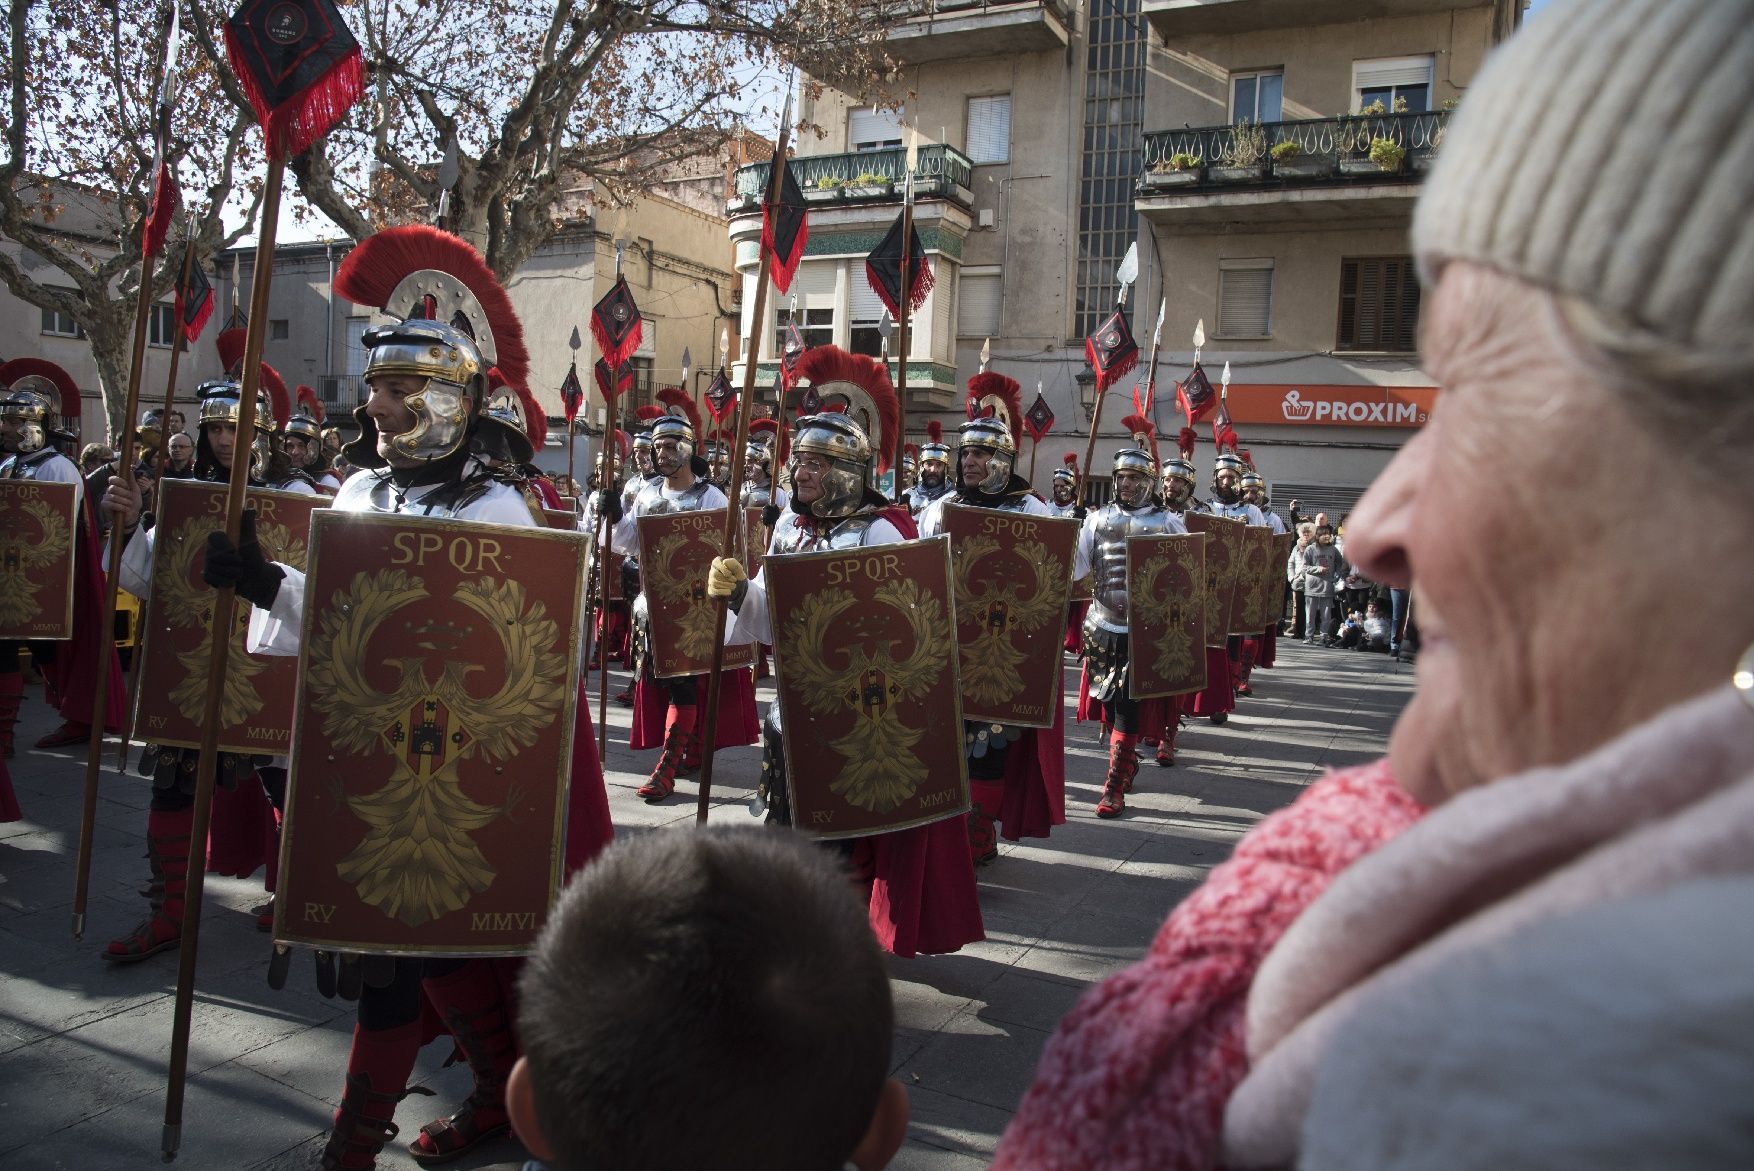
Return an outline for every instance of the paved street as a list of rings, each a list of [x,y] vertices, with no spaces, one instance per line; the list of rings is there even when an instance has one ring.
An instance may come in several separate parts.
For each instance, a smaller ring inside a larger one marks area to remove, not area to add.
[[[1093,815],[1106,755],[1090,725],[1067,727],[1068,822],[1045,841],[1002,846],[1002,858],[979,873],[988,940],[955,955],[891,961],[898,1017],[894,1067],[911,1092],[913,1119],[909,1142],[893,1166],[914,1171],[960,1171],[985,1166],[1053,1026],[1086,987],[1140,956],[1165,914],[1259,817],[1287,803],[1323,769],[1351,765],[1381,754],[1391,722],[1411,691],[1412,671],[1381,656],[1309,649],[1282,641],[1278,669],[1256,673],[1256,694],[1221,728],[1200,720],[1185,729],[1177,768],[1143,767],[1125,818],[1101,823]],[[28,746],[52,724],[37,687],[29,688],[11,770],[28,820],[0,826],[0,1104],[9,1122],[0,1138],[0,1168],[156,1167],[176,968],[175,953],[117,969],[97,959],[103,943],[141,918],[146,782],[106,771],[99,803],[89,924],[83,943],[68,936],[84,751],[37,751]],[[263,979],[268,943],[246,911],[263,898],[260,875],[250,881],[208,877],[182,1153],[176,1165],[198,1169],[313,1168],[339,1092],[353,1009],[318,996],[301,961],[284,991],[272,992]],[[686,832],[694,816],[691,780],[666,806],[648,807],[633,795],[656,754],[626,751],[627,710],[610,705],[609,799],[619,832]],[[437,1097],[411,1096],[397,1115],[405,1136],[467,1095],[467,1067],[440,1068],[450,1046],[431,1045],[415,1074]],[[755,748],[720,758],[714,823],[755,824],[745,810],[758,762]],[[459,1159],[458,1168],[517,1168],[524,1155],[511,1139]],[[391,1145],[379,1167],[414,1168],[399,1144]],[[687,1103],[654,1104],[683,1119]]]

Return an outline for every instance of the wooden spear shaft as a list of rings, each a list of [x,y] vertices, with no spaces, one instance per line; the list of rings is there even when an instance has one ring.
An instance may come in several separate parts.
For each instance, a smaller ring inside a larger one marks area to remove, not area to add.
[[[751,326],[744,345],[745,368],[737,415],[737,426],[731,455],[730,484],[734,492],[742,480],[755,385],[759,342],[764,325],[771,259],[768,248],[760,247]],[[728,607],[724,599],[715,601],[715,633],[702,725],[698,731],[703,747],[696,816],[697,827],[706,825],[709,810]],[[788,102],[778,137],[764,205],[764,215],[776,214],[790,131]],[[738,555],[737,541],[743,514],[737,500],[728,496],[721,556],[728,558]]]
[[[910,255],[913,206],[910,187],[904,198],[902,239],[899,272],[900,291],[897,301],[897,376],[895,384],[900,415],[891,465],[894,470],[895,500],[898,505],[906,506],[901,470],[905,450],[907,427],[907,362],[910,344]]]
[[[611,546],[613,526],[608,523],[605,511],[599,506],[597,520],[599,532],[592,540],[599,546],[598,567],[598,591],[599,708],[597,729],[600,761],[606,757],[607,730],[608,664],[607,640]],[[611,442],[615,426],[615,401],[619,392],[618,369],[612,372],[610,388],[606,393],[603,458],[600,462],[604,469],[599,491],[617,489],[616,464],[619,444]]]
[[[235,593],[230,587],[215,589],[209,637],[211,644],[191,828],[168,1083],[161,1148],[165,1161],[175,1159],[180,1139],[212,796],[219,755],[217,745],[222,701],[232,639]],[[269,298],[284,166],[278,150],[270,149],[263,194],[262,219],[256,254],[236,426],[225,511],[225,533],[235,547],[239,539],[247,487]]]
[[[105,727],[108,717],[108,686],[111,660],[114,656],[114,619],[125,538],[124,525],[112,518],[103,605],[97,642],[97,664],[81,816],[80,841],[76,863],[75,898],[72,916],[72,933],[75,940],[82,939],[89,891],[95,815]],[[135,319],[133,349],[125,403],[119,466],[120,476],[133,487],[135,428],[151,304],[151,260],[143,255]],[[96,509],[91,507],[88,516],[95,522]]]
[[[183,342],[180,322],[173,322],[173,334],[166,385],[165,404],[160,417],[160,442],[155,463],[157,480],[161,483],[168,464],[169,418],[174,406],[175,391]],[[137,622],[130,665],[116,769],[118,773],[125,773],[127,757],[133,730],[143,647],[141,631]],[[186,248],[177,291],[177,302],[185,301],[195,252],[195,243],[192,233]]]

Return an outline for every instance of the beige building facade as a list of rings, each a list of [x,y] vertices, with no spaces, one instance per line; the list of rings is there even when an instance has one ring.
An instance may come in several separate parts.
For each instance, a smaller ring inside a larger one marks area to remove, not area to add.
[[[1200,359],[1215,385],[1231,363],[1230,413],[1282,506],[1293,497],[1342,512],[1424,420],[1434,393],[1413,352],[1419,291],[1406,253],[1411,210],[1448,118],[1491,46],[1515,31],[1522,0],[1294,0],[1026,0],[1016,3],[921,0],[889,29],[887,49],[903,66],[888,95],[824,92],[800,111],[826,133],[800,140],[793,164],[813,206],[797,311],[810,338],[873,352],[862,258],[896,216],[910,147],[916,156],[916,215],[936,284],[908,353],[908,428],[916,440],[932,416],[952,427],[984,339],[992,337],[993,368],[1020,380],[1025,407],[1040,389],[1057,418],[1036,470],[1040,486],[1067,450],[1082,456],[1095,396],[1082,340],[1115,303],[1115,269],[1129,244],[1138,243],[1141,272],[1127,309],[1141,348],[1148,350],[1159,301],[1166,307],[1156,416],[1167,445],[1181,425],[1173,384],[1191,369],[1196,323],[1207,337]],[[763,163],[739,171],[729,211],[745,306],[752,302]],[[1099,496],[1135,381],[1128,375],[1105,401],[1093,476]],[[770,385],[777,325],[790,304],[771,309],[759,384]],[[1210,429],[1202,424],[1199,461],[1210,464]]]

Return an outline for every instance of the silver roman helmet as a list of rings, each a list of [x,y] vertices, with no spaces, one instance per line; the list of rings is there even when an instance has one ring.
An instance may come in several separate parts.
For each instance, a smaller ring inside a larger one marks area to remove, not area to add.
[[[42,359],[20,358],[0,365],[0,417],[13,426],[13,435],[7,445],[10,451],[25,455],[39,451],[52,438],[69,443],[76,442],[81,407],[79,391],[71,376],[60,366]]]
[[[1011,481],[1017,456],[1020,418],[1020,384],[1015,380],[994,372],[984,370],[969,380],[966,398],[967,421],[959,427],[958,465],[962,448],[979,448],[991,451],[986,476],[977,487],[981,493],[994,494],[1004,491]],[[958,466],[957,486],[962,488]]]
[[[347,255],[336,275],[335,290],[354,303],[378,306],[395,321],[367,329],[361,340],[368,353],[363,381],[392,374],[420,380],[420,389],[403,400],[416,419],[411,429],[387,438],[386,445],[404,459],[431,462],[459,451],[475,429],[502,429],[496,449],[513,449],[529,443],[522,427],[486,416],[489,371],[497,367],[504,384],[517,388],[528,381],[529,358],[518,319],[505,292],[476,251],[462,239],[422,224],[385,230],[365,239]],[[362,407],[355,412],[361,426],[361,438],[347,450],[349,461],[363,467],[383,466],[376,426]]]
[[[1115,477],[1116,500],[1125,508],[1137,508],[1148,502],[1157,483],[1160,464],[1155,428],[1149,420],[1139,415],[1131,415],[1122,420],[1122,425],[1133,437],[1133,446],[1119,448],[1112,457],[1112,470]],[[1135,473],[1140,479],[1135,486],[1132,480],[1124,484],[1119,478],[1122,472]]]
[[[799,361],[796,377],[809,383],[828,409],[799,419],[791,447],[793,457],[810,452],[826,459],[830,465],[822,497],[806,506],[793,493],[792,508],[802,514],[820,517],[847,516],[880,499],[870,486],[875,475],[888,466],[891,445],[900,422],[899,400],[883,365],[870,357],[847,353],[831,345],[810,348]]]

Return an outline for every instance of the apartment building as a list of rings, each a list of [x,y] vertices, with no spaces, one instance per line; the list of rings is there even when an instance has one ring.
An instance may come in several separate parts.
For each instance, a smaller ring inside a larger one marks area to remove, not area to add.
[[[1342,512],[1424,420],[1436,393],[1414,355],[1419,293],[1405,238],[1420,182],[1441,144],[1445,122],[1490,48],[1516,28],[1522,0],[1028,0],[1011,3],[909,0],[886,8],[888,52],[903,68],[886,95],[825,92],[801,111],[827,133],[799,141],[794,166],[812,206],[809,249],[794,286],[806,337],[876,354],[879,306],[864,284],[863,257],[896,215],[910,147],[915,155],[916,219],[936,283],[909,344],[907,424],[916,435],[934,415],[951,424],[985,338],[992,338],[993,367],[1021,381],[1026,406],[1039,387],[1058,418],[1036,472],[1041,484],[1066,450],[1082,451],[1096,396],[1082,340],[1115,303],[1115,268],[1134,242],[1142,263],[1128,307],[1141,347],[1148,346],[1160,298],[1167,305],[1158,379],[1160,429],[1178,429],[1172,384],[1192,367],[1195,323],[1204,323],[1203,363],[1215,384],[1230,362],[1229,412],[1282,503],[1293,497]],[[764,162],[740,169],[728,212],[746,308],[752,303]],[[1131,377],[1104,404],[1093,488],[1102,496],[1108,454],[1125,441],[1118,420],[1131,410]],[[787,305],[769,299],[773,328],[763,331],[759,384],[770,385]],[[1213,452],[1203,427],[1202,462]]]

